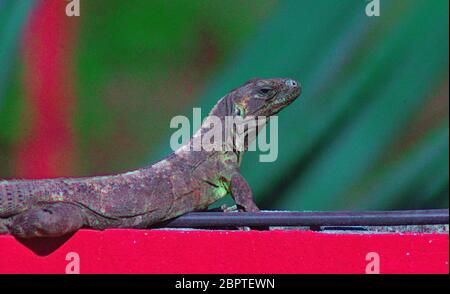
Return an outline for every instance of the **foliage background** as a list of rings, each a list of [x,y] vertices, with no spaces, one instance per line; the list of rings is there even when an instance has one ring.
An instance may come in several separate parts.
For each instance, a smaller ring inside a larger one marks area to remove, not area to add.
[[[381,16],[368,18],[364,13],[367,0],[266,0],[248,1],[134,0],[130,1],[112,0],[81,1],[81,17],[63,17],[56,34],[71,34],[67,64],[73,72],[71,76],[73,105],[69,112],[71,149],[56,151],[72,155],[60,159],[74,162],[69,165],[56,165],[51,171],[33,164],[33,157],[44,159],[48,154],[27,146],[27,139],[34,136],[32,111],[45,112],[52,107],[51,101],[36,107],[27,88],[27,75],[39,81],[40,77],[33,75],[27,60],[34,58],[32,45],[24,37],[34,32],[29,20],[42,18],[43,8],[50,16],[60,17],[67,2],[60,0],[36,1],[1,0],[0,5],[0,178],[15,178],[98,175],[120,172],[144,165],[169,153],[170,119],[179,113],[191,117],[192,107],[201,106],[205,115],[220,97],[249,78],[287,76],[300,80],[303,86],[302,97],[279,115],[279,156],[275,163],[259,163],[257,152],[245,155],[242,172],[253,187],[257,203],[262,207],[295,210],[448,208],[449,169],[448,86],[448,0],[381,0]],[[58,144],[44,134],[40,144]],[[24,162],[32,173],[21,171],[19,162]],[[49,94],[54,89],[43,89]]]

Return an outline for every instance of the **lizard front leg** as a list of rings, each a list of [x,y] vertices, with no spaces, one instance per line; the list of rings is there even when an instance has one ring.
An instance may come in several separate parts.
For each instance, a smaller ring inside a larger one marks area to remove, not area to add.
[[[249,185],[242,175],[237,173],[232,176],[230,185],[231,191],[231,195],[235,202],[239,210],[247,212],[258,212],[259,210],[253,199],[253,194],[251,189]]]
[[[82,227],[85,223],[82,209],[76,205],[65,203],[57,203],[55,204],[48,204],[43,207],[31,209],[12,217],[11,221],[7,224],[9,232],[14,236],[23,238],[42,237],[50,237],[61,236],[75,231]]]

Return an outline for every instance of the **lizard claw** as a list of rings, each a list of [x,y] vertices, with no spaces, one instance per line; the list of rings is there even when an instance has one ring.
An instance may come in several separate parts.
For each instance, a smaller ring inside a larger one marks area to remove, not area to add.
[[[227,213],[230,212],[237,212],[238,210],[237,205],[229,206],[225,204],[224,204],[220,207],[222,211],[223,212]]]

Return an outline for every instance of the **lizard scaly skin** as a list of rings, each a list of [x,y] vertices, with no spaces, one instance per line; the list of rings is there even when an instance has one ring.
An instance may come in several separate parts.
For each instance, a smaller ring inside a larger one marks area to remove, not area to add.
[[[192,150],[195,140],[211,128],[209,119],[213,117],[219,118],[223,122],[226,116],[240,116],[244,119],[259,116],[270,117],[295,100],[300,94],[300,84],[291,79],[274,78],[276,79],[253,79],[221,98],[190,142],[165,158],[154,164],[131,172],[109,176],[82,178],[66,178],[42,180],[24,180],[0,181],[0,233],[9,233],[22,238],[60,236],[85,227],[102,230],[108,228],[143,228],[179,216],[188,212],[206,209],[212,203],[230,193],[240,210],[254,212],[259,210],[254,202],[251,189],[238,170],[244,150],[235,148],[234,140],[222,140],[228,144],[233,144],[230,148],[218,151],[203,148],[199,151]],[[260,131],[261,125],[250,130],[246,134]],[[247,139],[245,147],[249,145]]]

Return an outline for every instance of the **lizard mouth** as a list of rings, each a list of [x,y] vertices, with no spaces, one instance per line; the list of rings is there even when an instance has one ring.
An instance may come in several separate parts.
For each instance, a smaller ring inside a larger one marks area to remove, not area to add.
[[[298,98],[301,93],[301,88],[300,84],[295,80],[287,78],[288,79],[278,79],[278,85],[277,89],[278,94],[274,95],[272,98],[266,100],[262,103],[255,109],[253,109],[249,112],[245,114],[248,116],[264,116],[269,117],[275,115]],[[258,98],[263,101],[263,98]]]
[[[301,89],[300,86],[296,86],[291,88],[290,92],[285,96],[275,100],[272,104],[268,106],[268,108],[270,115],[274,115],[281,111],[283,108],[287,106],[293,102],[299,97],[301,93]]]

